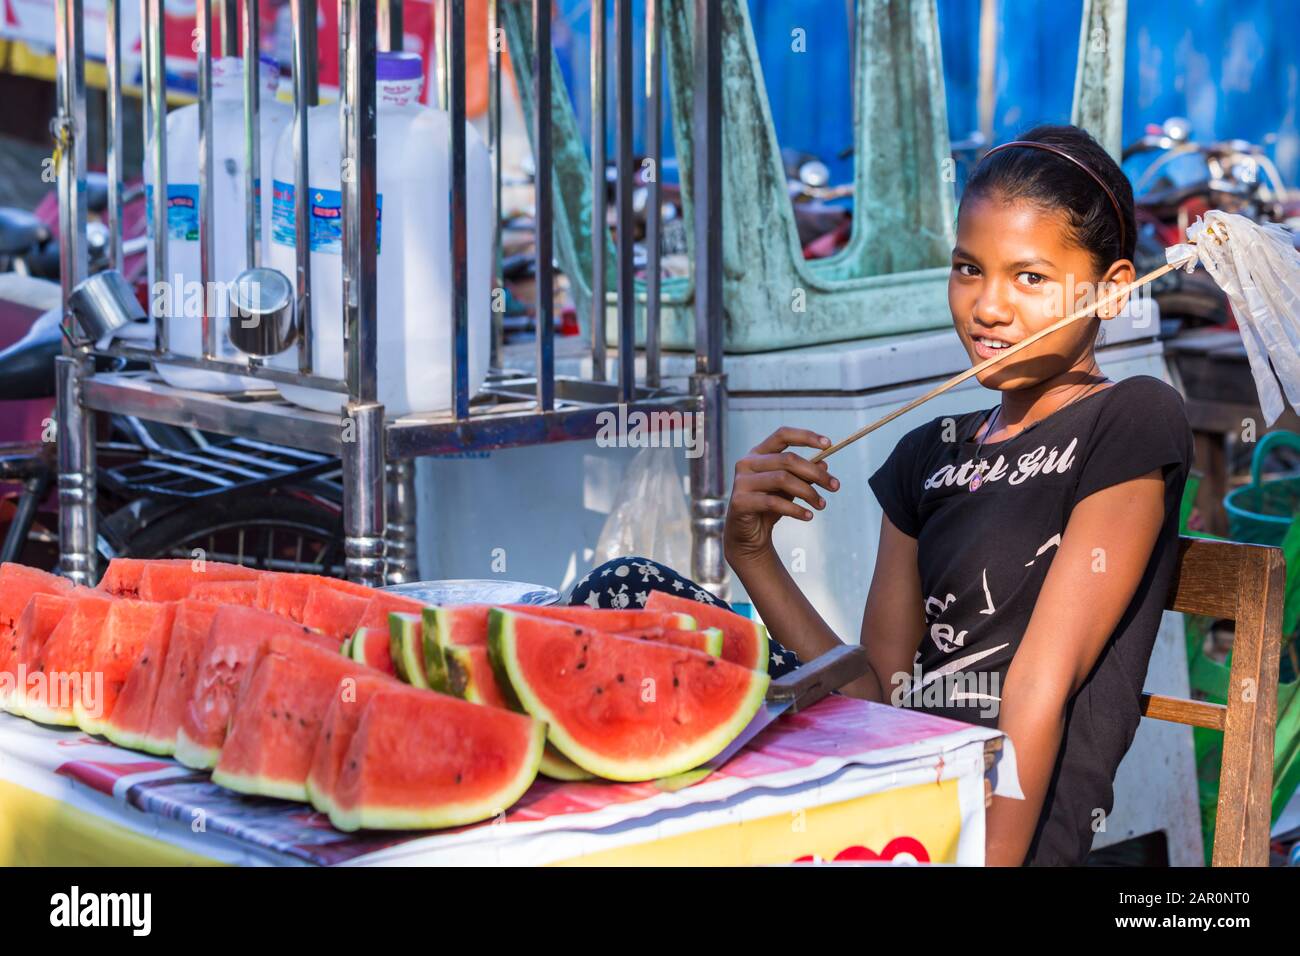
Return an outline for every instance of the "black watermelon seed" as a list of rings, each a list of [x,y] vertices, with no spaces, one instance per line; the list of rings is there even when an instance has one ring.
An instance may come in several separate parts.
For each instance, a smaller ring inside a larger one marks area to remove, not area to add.
[[[595,687],[595,692],[598,696],[599,695],[603,693],[603,689],[599,686]]]
[[[620,674],[618,676],[617,674],[617,679],[620,683],[624,682],[624,675]]]
[[[679,679],[675,676],[674,675],[673,682],[673,686],[678,688],[679,684]]]
[[[357,761],[354,759],[349,762],[349,768],[355,771],[357,768]]]
[[[710,659],[707,663],[708,668],[709,667],[714,667],[716,662],[712,659]]]
[[[462,781],[462,774],[458,772],[456,775],[455,782],[458,786]]]
[[[576,666],[576,670],[581,670],[585,668],[585,661],[581,662],[579,662]]]

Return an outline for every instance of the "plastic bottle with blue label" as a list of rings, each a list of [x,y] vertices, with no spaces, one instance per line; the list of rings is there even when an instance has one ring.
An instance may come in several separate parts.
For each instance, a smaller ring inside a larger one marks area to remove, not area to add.
[[[421,58],[411,53],[377,54],[377,189],[379,206],[377,265],[377,395],[389,417],[448,409],[451,404],[451,330],[452,308],[449,222],[449,113],[419,104],[424,77]],[[316,375],[345,378],[342,305],[341,160],[339,105],[313,107],[308,114],[311,254],[312,364]],[[490,357],[490,299],[493,209],[490,154],[476,128],[466,123],[469,390],[472,397],[482,387]],[[270,265],[291,277],[296,274],[293,127],[282,133],[276,152]],[[321,412],[338,412],[347,399],[339,393],[280,384],[280,394],[293,403]],[[292,349],[268,363],[283,368],[297,369],[297,352]]]
[[[230,343],[226,326],[229,309],[225,288],[248,266],[246,254],[245,156],[242,58],[225,57],[212,60],[212,95],[213,175],[212,179],[213,255],[208,293],[201,288],[199,238],[199,119],[197,103],[170,112],[167,117],[167,211],[169,283],[160,287],[149,261],[150,313],[165,305],[168,321],[168,346],[175,355],[202,356],[202,311],[205,297],[219,328],[217,358],[247,365],[247,358]],[[280,80],[276,61],[264,57],[258,66],[262,92],[259,98],[261,182],[269,182],[275,149],[282,130],[292,122],[292,108],[274,98]],[[174,387],[216,392],[231,392],[267,386],[255,378],[159,364],[156,371]],[[273,205],[259,191],[259,235],[263,237],[262,260],[268,257]],[[150,232],[152,236],[152,164],[144,163]]]

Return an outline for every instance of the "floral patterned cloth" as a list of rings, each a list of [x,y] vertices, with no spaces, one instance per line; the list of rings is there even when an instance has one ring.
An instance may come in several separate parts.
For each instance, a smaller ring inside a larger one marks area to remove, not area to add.
[[[666,566],[647,558],[632,556],[614,559],[593,569],[573,586],[566,601],[571,605],[585,605],[592,608],[635,609],[643,607],[651,590],[659,590],[730,610],[731,606],[705,589]],[[796,655],[770,639],[768,669],[770,677],[777,678],[798,667],[800,662]]]

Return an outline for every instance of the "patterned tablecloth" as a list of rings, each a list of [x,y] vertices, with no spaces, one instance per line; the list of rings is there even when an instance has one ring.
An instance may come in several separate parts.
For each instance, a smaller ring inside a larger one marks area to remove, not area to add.
[[[307,806],[239,795],[212,784],[208,776],[164,759],[125,750],[79,731],[55,729],[0,714],[0,865],[43,863],[188,863],[360,865],[623,863],[729,864],[858,859],[979,864],[983,863],[985,746],[998,732],[913,711],[834,696],[800,714],[784,716],[721,769],[692,786],[670,792],[653,783],[557,783],[541,778],[507,814],[481,824],[444,831],[341,833]],[[992,772],[995,793],[1019,796],[1014,753],[1005,739]]]

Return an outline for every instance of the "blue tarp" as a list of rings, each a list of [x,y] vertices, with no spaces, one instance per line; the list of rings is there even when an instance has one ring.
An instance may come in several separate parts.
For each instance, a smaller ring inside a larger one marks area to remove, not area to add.
[[[1300,134],[1296,131],[1300,91],[1300,1],[1285,0],[1185,0],[1174,2],[1129,2],[1125,65],[1124,142],[1138,138],[1146,126],[1176,114],[1188,117],[1197,140],[1241,138],[1265,145],[1289,185],[1300,184]],[[834,161],[834,156],[852,142],[848,7],[852,0],[750,0],[750,10],[774,121],[781,144],[814,152],[830,164],[835,182],[851,178],[851,161]],[[998,142],[1041,122],[1069,122],[1083,0],[1001,0],[994,137]],[[937,0],[951,137],[961,141],[977,128],[979,0]],[[559,0],[554,36],[560,63],[575,99],[582,129],[590,129],[590,0]],[[644,0],[634,0],[637,109],[635,128],[641,130],[644,81]],[[606,46],[612,65],[614,48],[612,2]],[[793,31],[801,29],[806,52],[792,52]],[[612,149],[614,88],[609,87],[610,145]],[[671,132],[665,123],[666,152],[671,153]]]

